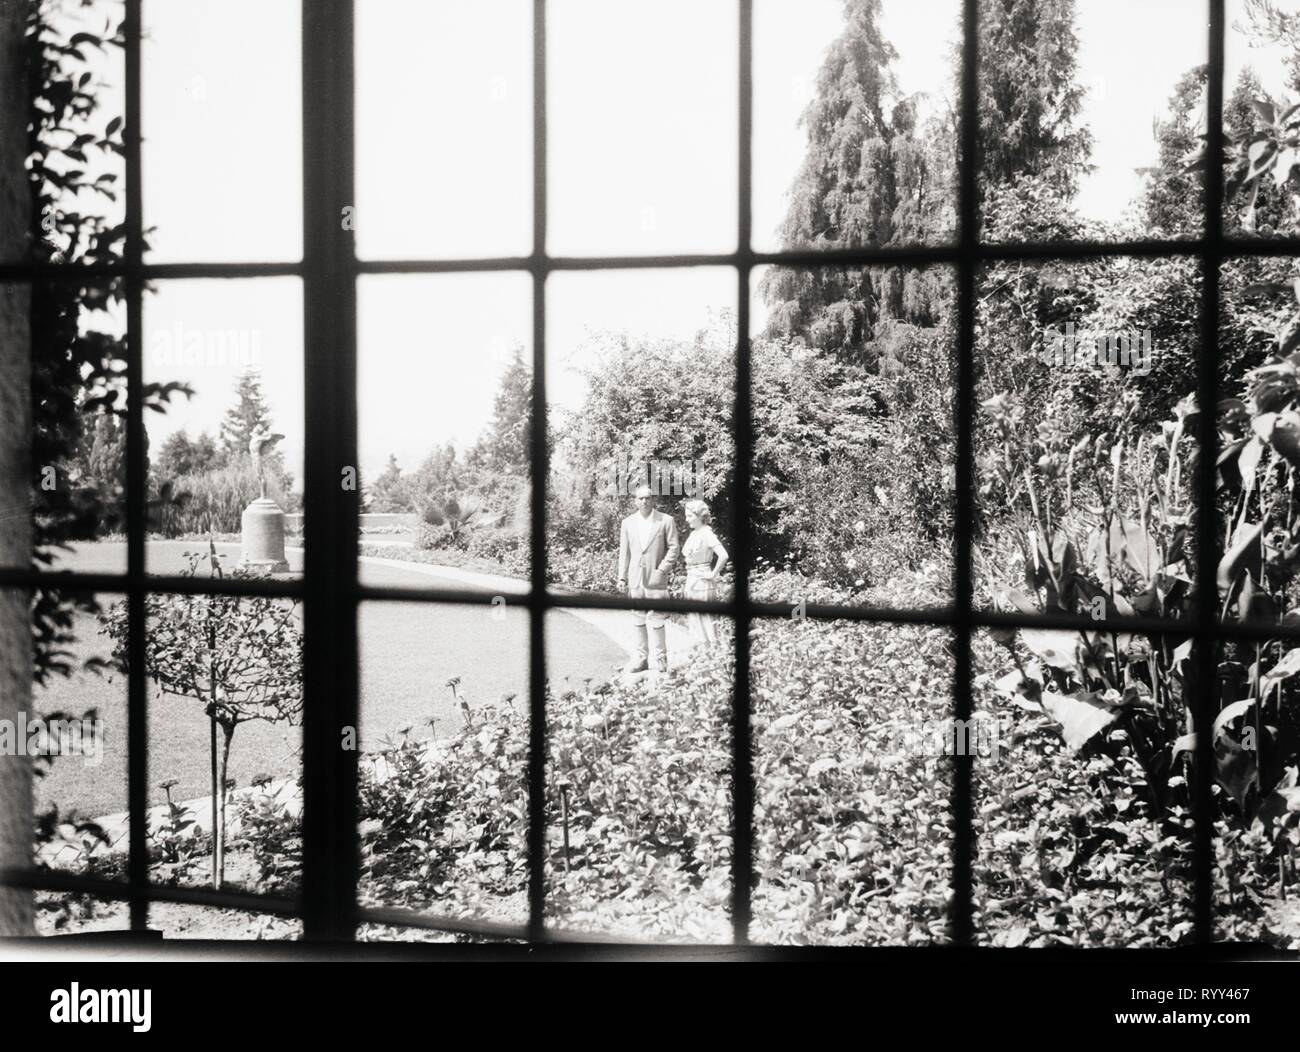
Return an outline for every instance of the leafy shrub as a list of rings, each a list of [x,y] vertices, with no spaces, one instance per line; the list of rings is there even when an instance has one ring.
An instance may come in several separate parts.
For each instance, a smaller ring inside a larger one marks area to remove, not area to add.
[[[205,535],[210,532],[238,534],[242,527],[242,513],[260,494],[258,478],[249,457],[234,459],[225,466],[202,474],[180,477],[171,481],[172,491],[178,495],[176,502],[169,506],[160,523],[165,535],[171,537],[187,534]],[[268,468],[267,479],[267,496],[287,512],[295,511],[297,497],[286,492],[278,475]]]
[[[909,529],[909,520],[896,512],[901,502],[894,486],[877,486],[872,493],[863,493],[860,465],[856,460],[835,454],[824,463],[812,463],[802,470],[793,489],[795,496],[782,514],[782,529],[785,536],[787,564],[835,588],[844,590],[849,597],[886,580],[902,566],[917,565],[934,546],[919,528]]]
[[[1195,667],[1189,638],[1148,634],[1022,631],[1019,638],[1035,659],[1025,663],[1013,649],[1017,670],[1003,681],[1008,692],[1060,722],[1067,746],[1089,755],[1120,732],[1144,771],[1147,799],[1158,822],[1172,821],[1190,806],[1189,779],[1214,778],[1217,819],[1264,836],[1282,868],[1293,845],[1289,815],[1300,810],[1300,699],[1291,680],[1300,669],[1300,648],[1282,653],[1281,640],[1220,644],[1216,650],[1219,708],[1212,731],[1213,772],[1201,770],[1185,678]],[[996,439],[983,464],[983,494],[1009,513],[1029,596],[1009,587],[1000,593],[1006,603],[1028,612],[1039,608],[1097,615],[1144,614],[1183,620],[1191,615],[1191,485],[1194,479],[1187,436],[1203,411],[1189,395],[1156,435],[1134,434],[1128,416],[1116,421],[1113,433],[1073,441],[1055,421],[1029,427],[1020,400],[1002,393],[984,404]],[[1246,375],[1239,398],[1228,398],[1215,408],[1221,451],[1217,462],[1225,542],[1214,585],[1201,581],[1202,601],[1213,602],[1223,617],[1266,627],[1294,622],[1300,551],[1300,506],[1294,496],[1300,456],[1300,318],[1293,306],[1275,313],[1274,356]],[[1277,189],[1291,185],[1300,126],[1300,105],[1278,114],[1270,102],[1256,102],[1257,128],[1248,138],[1228,143],[1229,198],[1240,188],[1250,193],[1250,210],[1261,180],[1272,175]],[[1241,290],[1237,299],[1300,297],[1300,284],[1266,283]]]
[[[852,595],[844,589],[832,586],[818,578],[812,577],[787,565],[778,566],[760,558],[750,576],[750,595],[755,601],[793,603],[802,598],[805,602],[826,603],[848,602]]]
[[[526,887],[527,723],[509,710],[486,707],[477,711],[476,722],[449,739],[421,743],[406,737],[375,754],[361,768],[360,817],[365,834],[362,843],[362,894],[367,900],[397,905],[453,899],[456,912],[481,912],[489,896],[506,896]]]
[[[976,924],[980,942],[1000,946],[1153,946],[1187,941],[1191,934],[1192,857],[1190,812],[1181,804],[1163,815],[1152,805],[1145,772],[1122,728],[1112,728],[1081,755],[1062,744],[1059,727],[1049,715],[1029,704],[1012,702],[992,688],[990,675],[976,677],[976,702],[982,711],[1000,714],[1005,742],[1012,750],[996,768],[977,773],[974,830],[978,846],[974,872]],[[986,636],[976,648],[984,668],[997,667],[1002,661]]]
[[[894,565],[915,565],[917,557],[950,547],[955,521],[955,443],[953,420],[957,336],[951,310],[934,329],[891,321],[878,326],[874,345],[880,362],[881,388],[888,415],[884,423],[883,447],[874,453],[870,472],[862,471],[860,485],[846,488],[848,499],[871,506],[873,496],[880,504],[872,530],[881,551],[895,548]],[[951,292],[945,288],[945,303]]]
[[[465,534],[457,535],[446,523],[431,524],[423,520],[417,527],[414,542],[416,548],[426,551],[453,550],[464,550],[467,539]]]
[[[190,870],[202,861],[201,845],[197,836],[197,819],[192,809],[171,799],[171,790],[176,782],[169,780],[160,784],[167,796],[167,814],[164,820],[155,825],[152,814],[147,816],[148,822],[147,838],[150,844],[150,854],[155,857],[150,866],[151,871],[158,871],[164,883],[175,885],[182,882]]]
[[[610,592],[616,589],[617,559],[617,549],[568,548],[559,547],[548,550],[547,582],[565,588],[585,591]],[[670,588],[678,582],[682,570],[677,566],[669,577]]]
[[[549,544],[553,547],[567,549],[590,548],[616,550],[621,520],[632,511],[625,498],[605,496],[587,491],[579,478],[557,474],[553,477],[547,507],[547,532]]]
[[[755,937],[764,941],[919,944],[944,939],[952,841],[946,827],[950,760],[897,749],[898,732],[917,723],[947,717],[951,665],[943,629],[797,620],[757,624],[753,643],[757,869],[754,903]]]
[[[272,791],[268,780],[260,779],[259,792],[239,796],[237,804],[236,819],[239,832],[234,844],[249,851],[254,863],[258,888],[262,893],[280,893],[296,891],[301,883],[302,865],[302,844],[299,818],[287,808],[286,785]]]
[[[470,535],[465,547],[466,552],[472,555],[505,563],[511,561],[521,546],[527,547],[528,538],[511,529],[485,529],[476,531]]]

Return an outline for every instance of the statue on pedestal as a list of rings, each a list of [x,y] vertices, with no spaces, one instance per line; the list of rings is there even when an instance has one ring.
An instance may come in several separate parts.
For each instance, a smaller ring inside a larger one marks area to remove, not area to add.
[[[241,565],[259,567],[274,573],[290,571],[285,555],[285,514],[276,503],[267,497],[265,470],[265,458],[284,435],[260,428],[250,437],[249,452],[258,477],[260,496],[244,510],[241,521],[242,531]]]
[[[264,458],[285,435],[278,433],[271,433],[260,427],[250,437],[249,450],[253,465],[258,477],[260,489],[260,499],[267,500],[264,464]]]

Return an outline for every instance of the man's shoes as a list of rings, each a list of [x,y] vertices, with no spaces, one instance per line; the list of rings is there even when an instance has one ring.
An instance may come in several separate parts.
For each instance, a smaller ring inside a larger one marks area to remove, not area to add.
[[[648,671],[649,665],[647,660],[643,659],[642,660],[630,662],[624,669],[624,673],[630,675]]]

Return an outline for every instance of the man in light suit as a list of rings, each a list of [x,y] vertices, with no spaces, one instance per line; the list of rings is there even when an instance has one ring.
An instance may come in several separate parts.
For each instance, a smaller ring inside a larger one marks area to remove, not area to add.
[[[676,526],[672,516],[657,511],[654,506],[653,490],[645,484],[635,491],[637,510],[622,521],[618,565],[618,590],[626,590],[630,598],[668,598],[668,575],[681,552]],[[632,617],[637,636],[637,652],[625,672],[634,673],[649,669],[650,643],[648,632],[654,635],[656,669],[666,673],[668,666],[663,612],[633,610]]]

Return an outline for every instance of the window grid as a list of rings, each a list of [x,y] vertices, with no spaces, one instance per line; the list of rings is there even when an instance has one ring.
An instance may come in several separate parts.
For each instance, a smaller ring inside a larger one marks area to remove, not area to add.
[[[958,241],[950,246],[761,252],[751,250],[752,0],[739,0],[738,249],[730,254],[576,258],[547,256],[546,0],[534,0],[534,239],[530,256],[478,260],[358,261],[338,219],[353,194],[353,0],[304,0],[302,19],[304,251],[301,263],[147,264],[143,258],[140,115],[141,0],[125,0],[126,114],[126,242],[123,263],[112,265],[0,264],[0,279],[79,282],[102,277],[125,278],[127,293],[128,435],[128,567],[125,575],[52,573],[25,568],[0,569],[0,587],[32,588],[57,581],[61,588],[126,593],[130,617],[128,699],[129,881],[125,884],[35,868],[4,871],[0,879],[11,885],[129,899],[133,931],[146,929],[150,902],[178,902],[303,918],[306,939],[353,940],[358,923],[368,922],[534,941],[618,941],[544,926],[545,614],[558,607],[629,610],[626,597],[549,595],[546,590],[545,281],[551,271],[730,265],[737,272],[736,475],[739,500],[749,500],[752,462],[749,308],[751,270],[760,265],[947,264],[956,268],[959,335],[955,405],[957,488],[952,606],[908,609],[807,604],[807,617],[947,626],[954,630],[954,718],[971,716],[971,632],[988,626],[1188,632],[1189,622],[1161,618],[1009,613],[974,608],[971,563],[974,504],[974,293],[977,268],[990,261],[1174,256],[1198,258],[1204,266],[1197,404],[1216,405],[1219,267],[1224,259],[1253,255],[1300,255],[1300,238],[1226,239],[1222,233],[1222,167],[1206,166],[1204,235],[1193,240],[982,245],[977,233],[977,0],[963,0]],[[360,601],[481,604],[492,597],[453,589],[408,590],[364,587],[357,582],[357,501],[339,485],[341,467],[357,462],[355,283],[359,274],[528,271],[533,281],[532,590],[523,598],[530,616],[529,919],[527,926],[446,918],[398,908],[358,908],[357,757],[338,747],[340,727],[358,725],[357,617]],[[174,576],[145,577],[146,484],[142,392],[142,298],[146,280],[186,277],[245,278],[296,275],[304,281],[306,447],[304,575],[301,579],[199,582]],[[148,759],[144,599],[148,593],[273,594],[303,603],[306,706],[303,729],[303,888],[301,899],[149,885],[145,829]],[[736,588],[730,601],[638,600],[637,606],[666,611],[706,610],[731,616],[736,626],[733,701],[733,939],[746,944],[751,913],[754,790],[748,697],[752,619],[789,616],[789,604],[751,601],[747,580],[753,545],[752,521],[741,513],[735,530]],[[1193,706],[1200,769],[1211,769],[1216,644],[1223,640],[1300,639],[1300,629],[1217,622],[1213,603],[1201,601],[1192,627],[1198,657]],[[956,755],[952,788],[953,864],[950,933],[955,945],[972,944],[972,757]],[[1198,417],[1197,582],[1214,581],[1218,546],[1214,509],[1217,433],[1213,413]],[[1211,783],[1202,777],[1195,800],[1195,938],[1202,946],[1213,941]],[[1208,0],[1207,154],[1222,156],[1224,0]]]

